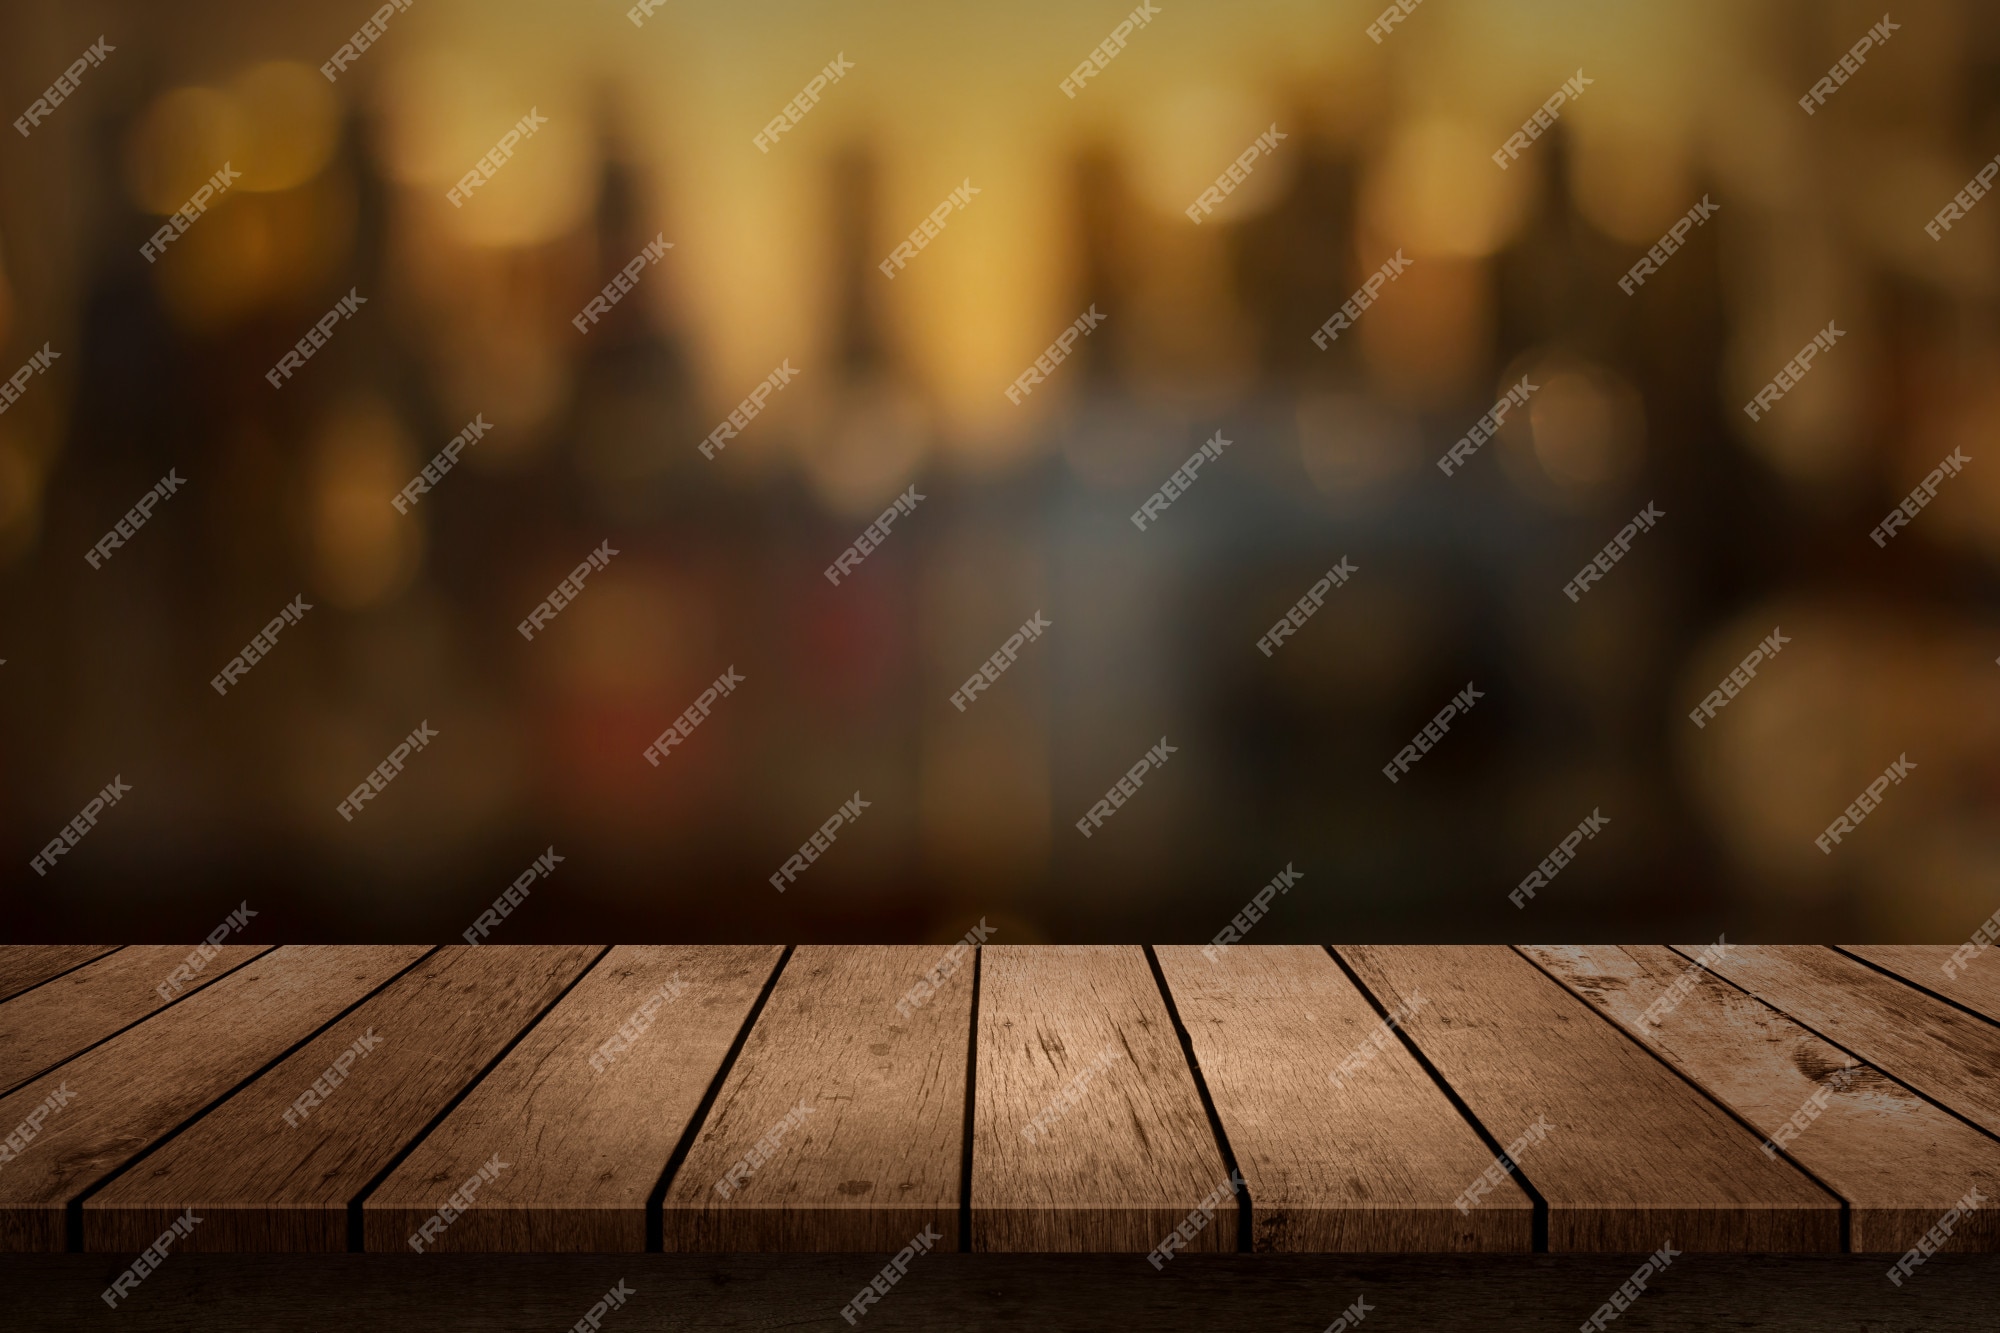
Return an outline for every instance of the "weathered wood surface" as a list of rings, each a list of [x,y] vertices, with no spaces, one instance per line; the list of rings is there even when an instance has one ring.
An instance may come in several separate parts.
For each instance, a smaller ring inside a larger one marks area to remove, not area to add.
[[[1790,1164],[1763,1155],[1756,1136],[1514,951],[1505,947],[1364,946],[1339,949],[1386,1008],[1407,1005],[1419,991],[1426,999],[1404,1023],[1417,1045],[1501,1148],[1524,1143],[1519,1162],[1522,1184],[1546,1200],[1549,1251],[1649,1252],[1669,1243],[1682,1250],[1806,1252],[1840,1250],[1840,1203]]]
[[[663,1203],[663,1247],[670,1250],[751,1251],[766,1249],[896,1251],[928,1228],[937,1234],[933,1247],[957,1249],[971,987],[954,985],[901,1015],[895,1007],[937,957],[938,949],[921,946],[802,946],[792,955]]]
[[[1829,949],[1813,946],[1737,946],[1710,964],[1711,969],[1872,1065],[1996,1135],[2000,1135],[2000,1028]],[[1675,946],[1690,957],[1700,951],[1692,946]]]
[[[1663,946],[1527,946],[1524,952],[1762,1133],[1767,1153],[1788,1155],[1849,1203],[1852,1251],[1901,1253],[1974,1186],[2000,1200],[2000,1144],[1778,1012]],[[2000,1235],[2000,1210],[1980,1209],[1959,1225],[1945,1248],[1992,1249]]]
[[[974,1251],[1151,1251],[1203,1205],[1212,1214],[1185,1245],[1196,1252],[1236,1249],[1239,1221],[1234,1191],[1192,1075],[1144,952],[1136,946],[986,946],[981,961],[971,1195]]]
[[[640,1251],[646,1249],[648,1201],[782,953],[776,946],[661,947],[619,945],[600,961],[363,1202],[366,1249],[411,1254],[410,1239],[460,1188],[496,1158],[505,1165],[484,1182],[454,1223],[424,1241],[424,1251]]]
[[[66,1247],[65,1209],[188,1119],[208,1108],[429,951],[425,946],[288,946],[274,950],[0,1100],[0,1126],[21,1123],[38,1109],[52,1106],[37,1133],[0,1172],[0,1250],[59,1250]]]
[[[1985,1205],[1951,1221],[1944,1250],[2000,1250],[2000,1022],[1988,1018],[1984,956],[1942,984],[1948,949],[1735,947],[1697,967],[1694,948],[1616,947],[992,947],[961,951],[951,977],[913,993],[943,948],[723,946],[228,947],[165,996],[156,985],[189,951],[99,946],[0,950],[0,1068],[19,1085],[0,1084],[0,1252],[100,1251],[105,1275],[190,1208],[200,1219],[167,1267],[270,1250],[378,1250],[417,1266],[492,1253],[806,1252],[860,1264],[829,1317],[896,1251],[925,1235],[912,1275],[962,1249],[1097,1256],[1162,1281],[1231,1250],[1276,1265],[1285,1251],[1531,1263],[1529,1252],[1896,1252],[1913,1245],[1973,1189]],[[1928,1318],[1927,1267],[1909,1279],[1911,1327]],[[1540,1122],[1511,1174],[1495,1158]],[[903,1287],[865,1315],[892,1328]]]
[[[1530,1250],[1534,1205],[1513,1183],[1481,1208],[1462,1213],[1452,1203],[1463,1187],[1490,1166],[1492,1154],[1406,1048],[1388,1019],[1378,1014],[1320,946],[1212,949],[1161,947],[1158,958],[1253,1201],[1253,1245],[1256,1250],[1342,1251]]]
[[[31,988],[115,950],[117,945],[78,945],[36,946],[0,945],[0,1001],[4,1001]]]
[[[441,948],[84,1203],[84,1249],[127,1252],[146,1246],[190,1206],[204,1221],[176,1247],[185,1250],[346,1250],[349,1206],[372,1182],[603,950],[599,947],[456,946]]]
[[[1987,946],[1885,946],[1851,945],[1842,947],[1844,951],[1911,984],[1930,991],[1996,1022],[2000,1022],[2000,953]]]
[[[268,946],[223,945],[201,973],[176,994],[167,977],[190,956],[192,946],[129,946],[51,978],[0,1007],[0,1093],[8,1092],[66,1059],[119,1032],[169,1004],[208,985],[263,952]]]

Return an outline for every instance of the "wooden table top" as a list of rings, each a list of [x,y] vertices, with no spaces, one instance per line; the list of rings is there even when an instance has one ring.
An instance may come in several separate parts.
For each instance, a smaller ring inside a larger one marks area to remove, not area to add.
[[[1950,947],[1666,946],[954,946],[135,946],[0,946],[0,1252],[137,1251],[191,1213],[176,1250],[454,1252],[897,1251],[925,1234],[942,1250],[1155,1253],[1171,1234],[1180,1251],[1411,1252],[1903,1252],[1973,1190],[2000,1200],[2000,962],[1943,972]],[[1966,1210],[1945,1248],[2000,1250],[2000,1207]]]

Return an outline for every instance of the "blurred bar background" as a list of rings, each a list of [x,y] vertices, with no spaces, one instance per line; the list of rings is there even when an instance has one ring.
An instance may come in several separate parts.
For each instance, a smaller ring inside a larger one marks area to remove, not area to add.
[[[621,5],[417,0],[334,82],[319,69],[377,7],[35,3],[0,16],[0,82],[11,119],[101,35],[114,50],[32,134],[0,143],[0,375],[49,343],[62,357],[0,420],[0,870],[7,940],[189,938],[246,900],[271,938],[452,940],[548,847],[564,858],[492,939],[945,940],[985,917],[1001,941],[1204,941],[1289,862],[1301,875],[1251,940],[1960,939],[2000,901],[2000,461],[1987,458],[2000,402],[1996,203],[1934,242],[1923,225],[2000,146],[2000,9],[1966,0],[1900,6],[1895,35],[1811,118],[1796,101],[1882,15],[1869,4],[1429,0],[1376,43],[1372,3],[1167,4],[1074,99],[1056,86],[1128,13],[1121,3],[663,5],[636,27]],[[1524,374],[1540,391],[1458,476],[1431,464]],[[1738,408],[1831,319],[1849,333],[1762,422]],[[1884,550],[1867,533],[1954,446],[1975,460]],[[27,862],[115,773],[134,790],[43,878]],[[747,682],[657,769],[639,754],[729,665]],[[1577,605],[1561,587],[1649,500],[1667,516]],[[1397,785],[1380,768],[1469,680],[1485,698]],[[1899,754],[1917,771],[1830,857],[1813,840]],[[422,720],[440,736],[350,824],[334,807]],[[1234,445],[1146,532],[1127,516],[1218,429]],[[1794,641],[1706,728],[1686,715],[1774,627]],[[1037,609],[1054,627],[964,713],[947,699]],[[1255,641],[1343,555],[1360,572],[1271,658]],[[533,643],[514,626],[602,541],[620,554]],[[297,594],[315,608],[224,698],[207,682]],[[138,248],[225,160],[242,178],[152,265]],[[1175,756],[1088,841],[1072,824],[1162,736]],[[1488,156],[1578,68],[1593,83],[1509,171]],[[388,500],[475,415],[493,430],[406,516]],[[656,233],[674,247],[587,336],[570,319]],[[171,468],[187,483],[99,570],[78,558]],[[1593,809],[1611,822],[1525,910],[1506,894]],[[280,391],[263,374],[350,288],[368,301]],[[549,122],[461,209],[445,193],[532,106]],[[781,897],[766,880],[857,789],[869,808]],[[1327,352],[1309,335],[1398,250],[1415,262]],[[820,572],[910,485],[924,502],[837,588]],[[1720,210],[1633,296],[1616,279],[1702,197]],[[1021,405],[1002,391],[1091,305],[1106,321]],[[785,360],[799,376],[712,462],[695,446]],[[1202,226],[1182,211],[1272,124],[1287,136]],[[751,139],[837,52],[855,66],[766,154]],[[876,264],[963,180],[980,191],[892,282]]]

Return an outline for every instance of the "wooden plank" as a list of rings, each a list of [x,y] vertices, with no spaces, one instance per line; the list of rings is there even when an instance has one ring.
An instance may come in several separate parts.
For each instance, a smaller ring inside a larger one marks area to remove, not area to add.
[[[1902,1253],[1974,1185],[2000,1199],[2000,1144],[1760,1002],[1663,946],[1534,946],[1523,950],[1561,981],[1736,1112],[1808,1170],[1850,1205],[1852,1251]],[[2000,1249],[2000,1210],[1974,1211],[1959,1224],[1946,1249]],[[1657,1005],[1657,1021],[1647,1021],[1648,1007]]]
[[[42,1120],[37,1134],[0,1173],[0,1251],[63,1249],[65,1205],[428,952],[428,946],[289,946],[277,949],[0,1100],[0,1125],[19,1125],[34,1111],[67,1093],[67,1102]]]
[[[189,945],[126,947],[55,978],[0,1005],[0,1093],[4,1093],[213,981],[270,948],[264,945],[220,945],[204,969],[177,993],[162,994],[159,988],[193,950]]]
[[[0,1001],[4,1001],[61,974],[113,951],[119,947],[114,945],[0,945]]]
[[[1532,1245],[1533,1202],[1511,1182],[1484,1206],[1464,1214],[1452,1203],[1467,1182],[1487,1170],[1493,1155],[1391,1029],[1320,946],[1237,946],[1206,956],[1200,947],[1161,947],[1157,956],[1253,1203],[1252,1242],[1256,1250],[1337,1252],[1528,1251]]]
[[[1960,956],[1963,946],[1899,945],[1849,945],[1841,949],[1925,989],[1976,1012],[1993,1021],[2000,1022],[2000,955],[1984,951],[1969,958]]]
[[[83,1245],[87,1251],[135,1251],[149,1244],[188,1206],[204,1221],[176,1247],[187,1250],[347,1250],[347,1208],[419,1133],[604,951],[602,946],[456,946],[441,948],[209,1114],[84,1204]]]
[[[1840,1247],[1839,1203],[1789,1164],[1765,1157],[1757,1138],[1513,950],[1502,946],[1342,946],[1339,951],[1385,1007],[1393,1010],[1419,990],[1426,1000],[1404,1024],[1439,1073],[1502,1147],[1530,1137],[1519,1164],[1526,1183],[1547,1201],[1549,1251],[1648,1252],[1668,1242],[1685,1251],[1832,1251]],[[1552,1126],[1535,1139],[1529,1133],[1538,1123]]]
[[[449,1227],[423,1240],[424,1251],[644,1251],[648,1200],[780,956],[777,946],[656,947],[620,945],[585,976],[363,1202],[365,1248],[410,1254],[409,1238],[496,1155],[504,1164]]]
[[[896,1004],[940,957],[937,946],[803,947],[791,958],[663,1200],[662,1235],[666,1251],[798,1250],[898,1251],[928,1226],[937,1229],[933,1249],[957,1249],[972,986],[969,976],[900,1015]],[[761,1163],[749,1155],[767,1143]]]
[[[1710,965],[1713,970],[1871,1064],[1994,1134],[2000,1131],[2000,1029],[1823,946],[1737,946]],[[1699,948],[1675,946],[1691,957]]]
[[[1150,1251],[1228,1181],[1226,1169],[1185,1057],[1145,956],[1137,946],[986,946],[981,961],[971,1198],[972,1249],[984,1251]],[[1233,1251],[1238,1233],[1238,1204],[1225,1193],[1212,1217],[1184,1248],[1202,1251]]]

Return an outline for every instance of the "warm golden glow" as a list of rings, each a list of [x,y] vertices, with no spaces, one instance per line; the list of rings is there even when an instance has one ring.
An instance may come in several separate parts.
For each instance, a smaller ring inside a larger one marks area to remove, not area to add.
[[[1374,231],[1416,257],[1477,258],[1491,255],[1511,238],[1522,221],[1528,192],[1535,179],[1533,159],[1526,159],[1502,173],[1489,158],[1493,145],[1466,122],[1443,115],[1433,115],[1396,129],[1368,184],[1365,208]]]
[[[337,141],[340,109],[331,87],[318,72],[294,61],[275,61],[254,66],[232,82],[231,89],[238,110],[242,149],[235,167],[244,174],[231,188],[255,192],[286,191],[315,177],[329,161]]]
[[[236,171],[245,169],[247,141],[241,106],[228,93],[205,87],[181,87],[160,95],[139,117],[129,137],[126,158],[127,179],[134,201],[145,211],[161,216],[181,209],[198,189],[228,162]]]
[[[369,399],[343,405],[321,428],[313,444],[307,535],[317,591],[336,606],[353,611],[385,603],[407,586],[420,562],[423,531],[419,517],[398,514],[389,501],[415,470],[417,460],[403,429],[386,404]]]

